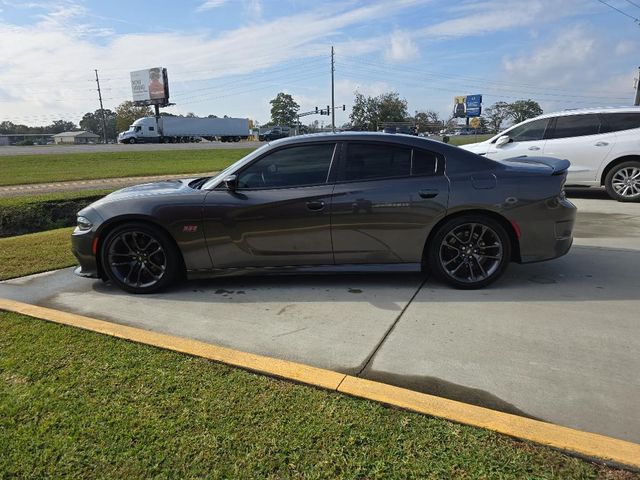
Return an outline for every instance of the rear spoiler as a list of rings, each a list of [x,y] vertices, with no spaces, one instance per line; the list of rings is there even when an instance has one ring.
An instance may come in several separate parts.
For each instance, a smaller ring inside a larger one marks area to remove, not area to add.
[[[545,165],[553,170],[552,175],[560,175],[565,173],[571,165],[568,159],[559,159],[554,157],[530,156],[523,155],[521,156],[505,159],[502,161],[507,162],[533,164],[541,164]]]

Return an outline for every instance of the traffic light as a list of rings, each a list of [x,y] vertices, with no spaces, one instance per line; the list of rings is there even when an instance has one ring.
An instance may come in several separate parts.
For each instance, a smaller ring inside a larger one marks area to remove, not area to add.
[[[315,112],[317,115],[319,110],[317,106],[315,108]]]
[[[343,103],[342,110],[345,111],[346,111],[346,107]]]

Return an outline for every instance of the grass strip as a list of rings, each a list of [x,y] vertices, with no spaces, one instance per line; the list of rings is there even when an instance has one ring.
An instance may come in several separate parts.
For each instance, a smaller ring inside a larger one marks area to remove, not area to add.
[[[99,477],[145,478],[152,477],[269,478],[638,478],[628,472],[597,466],[550,449],[510,439],[496,433],[381,406],[375,403],[261,376],[201,359],[33,319],[13,313],[0,312],[0,477]]]
[[[55,230],[5,238],[0,238],[0,281],[12,278],[70,266],[75,264],[75,259],[71,253],[70,236],[73,228],[63,228]]]
[[[0,198],[0,209],[5,208],[17,208],[30,205],[42,203],[49,203],[105,196],[115,190],[113,189],[97,189],[95,190],[66,191],[32,195],[34,194],[28,194],[12,197]]]
[[[0,185],[9,185],[43,183],[47,182],[151,175],[182,174],[219,171],[247,154],[254,149],[239,149],[176,150],[154,151],[91,152],[85,153],[0,156]]]

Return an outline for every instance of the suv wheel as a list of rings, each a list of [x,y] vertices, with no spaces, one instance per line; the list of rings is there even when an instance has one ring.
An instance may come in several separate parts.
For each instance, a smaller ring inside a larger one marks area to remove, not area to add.
[[[615,166],[608,173],[605,179],[605,185],[608,195],[615,200],[623,202],[631,202],[640,200],[640,162],[636,161],[628,161]]]

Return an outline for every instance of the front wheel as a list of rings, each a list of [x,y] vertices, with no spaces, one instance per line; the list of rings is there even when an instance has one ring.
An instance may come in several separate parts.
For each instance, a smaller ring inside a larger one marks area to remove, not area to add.
[[[136,139],[134,138],[130,138],[128,141],[129,144],[134,144],[136,143]]]
[[[473,214],[469,214],[451,219],[438,228],[429,246],[428,257],[428,266],[438,274],[444,281],[457,288],[464,289],[477,289],[491,284],[503,274],[509,262],[511,255],[511,244],[508,234],[500,223],[489,217]]]
[[[150,225],[138,223],[128,223],[115,228],[106,237],[101,249],[101,262],[105,273],[112,282],[125,291],[132,293],[154,293],[166,287],[175,280],[179,271],[180,264],[175,246],[168,236],[160,229]]]
[[[629,202],[640,201],[640,162],[636,161],[624,162],[612,168],[608,173],[605,179],[605,187],[609,196],[615,200],[623,202]]]

